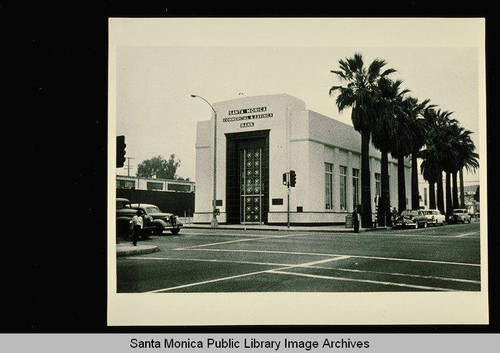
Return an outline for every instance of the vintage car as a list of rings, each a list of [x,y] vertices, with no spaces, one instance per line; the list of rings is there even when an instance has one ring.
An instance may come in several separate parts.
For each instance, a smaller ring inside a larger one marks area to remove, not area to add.
[[[404,210],[396,219],[394,223],[394,228],[406,228],[411,227],[415,228],[422,227],[427,227],[427,217],[423,214],[422,210]]]
[[[471,222],[471,218],[466,209],[454,209],[452,214],[448,217],[448,223],[463,223],[467,222],[469,223]]]
[[[137,209],[133,208],[129,200],[125,198],[116,198],[116,230],[117,236],[123,238],[127,238],[131,233],[131,221],[134,215],[137,213]],[[144,227],[141,233],[141,238],[145,239],[149,238],[151,234],[153,229],[151,217],[143,215],[143,221]]]
[[[168,230],[174,235],[179,233],[180,229],[183,225],[177,216],[171,213],[166,213],[161,211],[156,205],[143,203],[135,203],[130,206],[136,210],[141,210],[145,219],[144,227],[150,229],[151,233],[157,235],[161,235],[164,230]],[[146,225],[146,218],[149,221]]]
[[[446,219],[445,215],[441,214],[440,210],[434,209],[426,209],[422,210],[422,212],[427,218],[427,224],[436,226],[441,225],[441,226],[445,224]]]

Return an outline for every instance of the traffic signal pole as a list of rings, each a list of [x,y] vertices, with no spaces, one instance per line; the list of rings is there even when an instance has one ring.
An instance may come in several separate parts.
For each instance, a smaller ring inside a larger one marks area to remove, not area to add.
[[[290,187],[288,182],[287,189],[287,228],[290,228]]]
[[[290,187],[295,187],[296,181],[296,174],[294,170],[292,170],[289,172],[283,173],[283,183],[287,188],[287,228],[290,228]]]

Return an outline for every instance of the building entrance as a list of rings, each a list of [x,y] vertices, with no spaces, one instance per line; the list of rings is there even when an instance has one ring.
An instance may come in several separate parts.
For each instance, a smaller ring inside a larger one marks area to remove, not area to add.
[[[243,148],[239,150],[240,170],[240,223],[245,224],[261,224],[262,220],[263,182],[262,184],[262,148]]]
[[[268,185],[269,173],[269,130],[244,133],[226,134],[226,174],[227,178],[226,183],[226,201],[227,223],[232,224],[267,224],[267,214],[269,210],[269,189]]]

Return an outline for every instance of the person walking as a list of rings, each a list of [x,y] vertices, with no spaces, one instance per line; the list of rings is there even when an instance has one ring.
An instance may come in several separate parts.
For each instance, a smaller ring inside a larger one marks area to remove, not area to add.
[[[132,241],[133,245],[136,246],[139,238],[140,232],[142,231],[143,225],[142,211],[138,209],[136,213],[133,217],[131,221],[133,226]]]
[[[352,213],[352,219],[355,233],[359,233],[359,215],[357,209],[357,207],[355,207]]]

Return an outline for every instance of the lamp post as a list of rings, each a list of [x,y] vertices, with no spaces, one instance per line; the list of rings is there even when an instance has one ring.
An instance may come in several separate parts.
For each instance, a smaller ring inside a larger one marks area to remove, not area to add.
[[[213,169],[213,192],[212,209],[212,213],[211,228],[218,228],[218,223],[216,215],[216,166],[217,144],[217,112],[209,102],[205,99],[203,97],[191,94],[191,98],[199,98],[206,102],[211,108],[214,113],[214,146]]]

